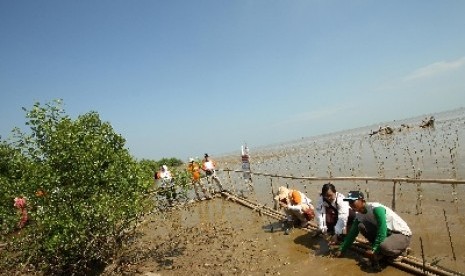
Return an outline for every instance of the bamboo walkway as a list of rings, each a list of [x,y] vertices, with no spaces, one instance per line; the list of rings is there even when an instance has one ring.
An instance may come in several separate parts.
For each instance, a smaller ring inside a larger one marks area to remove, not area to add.
[[[431,179],[409,178],[402,177],[396,178],[391,178],[369,177],[358,177],[354,176],[346,177],[348,176],[340,177],[314,177],[304,176],[300,177],[291,175],[284,175],[274,174],[259,172],[253,172],[249,171],[237,170],[223,169],[222,171],[226,172],[230,172],[241,173],[247,172],[253,175],[267,176],[270,177],[275,178],[294,179],[298,180],[321,181],[376,181],[380,182],[411,183],[426,183],[449,184],[465,184],[465,180],[451,179]]]
[[[410,273],[417,275],[435,275],[444,276],[465,275],[465,274],[447,269],[442,267],[435,266],[423,260],[417,258],[413,256],[408,255],[406,256],[402,256],[396,261],[390,261],[389,265]],[[229,192],[224,191],[220,193],[225,200],[229,200],[236,203],[251,209],[261,215],[265,215],[273,218],[279,220],[285,219],[285,215],[271,208],[257,202],[255,202],[245,198],[237,196]],[[356,252],[362,254],[368,250],[369,246],[367,242],[361,239],[357,238],[356,242],[353,244],[351,249]],[[302,229],[309,232],[316,230],[317,226],[314,222],[310,222],[309,226]]]

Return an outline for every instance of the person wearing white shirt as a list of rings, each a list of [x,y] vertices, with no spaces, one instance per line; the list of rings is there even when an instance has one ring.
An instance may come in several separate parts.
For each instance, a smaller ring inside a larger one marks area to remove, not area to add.
[[[206,153],[205,153],[201,168],[205,173],[207,177],[207,181],[209,185],[210,183],[210,178],[215,182],[220,192],[224,191],[222,184],[219,178],[216,174],[216,163],[214,160],[210,159],[210,156]],[[212,189],[213,194],[214,193],[214,189]]]
[[[177,194],[175,185],[174,180],[171,173],[166,165],[162,165],[159,170],[155,175],[155,176],[156,181],[161,181],[160,186],[163,192],[161,193],[165,194],[168,201],[169,205],[173,205],[174,200],[177,198]]]
[[[404,220],[390,208],[378,202],[366,202],[363,192],[357,191],[350,191],[344,200],[349,202],[350,206],[356,211],[356,217],[347,235],[335,255],[337,257],[341,257],[346,250],[352,245],[359,233],[363,235],[369,242],[371,248],[365,252],[365,256],[370,258],[374,267],[379,267],[379,260],[386,258],[393,261],[401,255],[407,254],[412,235],[412,231]]]
[[[339,241],[342,241],[343,237],[347,232],[348,229],[350,229],[350,225],[355,217],[355,211],[351,209],[347,201],[344,201],[345,196],[337,191],[334,185],[330,183],[323,184],[323,186],[316,209],[316,215],[318,223],[318,227],[319,233],[328,234],[332,236],[329,244],[335,244]]]

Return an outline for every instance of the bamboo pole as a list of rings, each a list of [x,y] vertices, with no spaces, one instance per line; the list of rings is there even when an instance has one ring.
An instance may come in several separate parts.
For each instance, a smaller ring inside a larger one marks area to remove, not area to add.
[[[225,193],[227,192],[222,192],[222,195],[226,197],[227,200],[230,200],[237,203],[254,210],[255,211],[259,212],[259,213],[268,215],[277,219],[281,219],[285,216],[275,213],[271,212],[258,208],[260,206],[257,206],[249,202],[248,202],[242,198],[237,197],[231,194]]]
[[[400,261],[401,262],[390,262],[390,264],[396,264],[405,263],[405,264],[421,268],[421,275],[425,275],[422,271],[430,272],[434,273],[438,275],[450,276],[455,275],[463,275],[463,274],[456,272],[451,271],[447,271],[441,268],[434,267],[433,265],[427,263],[425,259],[420,260],[416,258],[413,256],[408,255],[406,256],[401,256]],[[357,238],[356,241],[358,242],[353,244],[353,247],[362,249],[367,250],[371,249],[371,246],[365,241],[361,239]],[[420,239],[421,241],[421,236]]]
[[[445,270],[431,265],[424,260],[420,261],[416,258],[412,256],[401,256],[399,261],[391,261],[389,264],[402,270],[418,275],[423,275],[426,273],[430,273],[435,274],[440,276],[444,276],[463,275],[463,274],[449,270]],[[259,214],[264,214],[272,217],[276,219],[281,219],[285,218],[285,215],[264,205],[261,205],[248,199],[240,198],[227,192],[222,192],[222,195],[227,199],[229,199],[253,210],[259,212]],[[356,243],[353,244],[351,248],[363,254],[365,251],[371,249],[370,245],[364,239],[356,238]],[[311,231],[318,227],[312,222],[310,222],[310,227],[301,229],[307,231]]]
[[[426,179],[404,178],[390,178],[368,177],[352,177],[354,176],[346,177],[301,177],[286,175],[282,175],[266,173],[258,172],[253,172],[252,174],[271,177],[293,179],[297,179],[319,181],[369,181],[390,182],[397,181],[395,182],[416,183],[426,183],[449,184],[465,184],[465,180],[453,179]],[[234,170],[225,169],[222,171],[244,172],[241,170]]]

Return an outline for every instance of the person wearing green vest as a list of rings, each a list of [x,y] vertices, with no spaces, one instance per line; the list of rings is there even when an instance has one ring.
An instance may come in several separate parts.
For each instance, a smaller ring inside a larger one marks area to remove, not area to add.
[[[380,260],[384,257],[390,258],[393,260],[397,257],[406,252],[411,240],[412,232],[406,222],[390,208],[376,202],[366,202],[363,193],[359,191],[350,191],[344,200],[349,202],[350,207],[356,211],[356,216],[349,232],[336,252],[336,256],[340,257],[352,244],[360,232],[371,244],[371,250],[366,251],[366,256],[371,259],[374,263]]]

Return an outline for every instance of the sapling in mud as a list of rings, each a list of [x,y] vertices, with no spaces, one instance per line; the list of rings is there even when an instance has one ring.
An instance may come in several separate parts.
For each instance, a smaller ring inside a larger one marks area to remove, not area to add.
[[[444,218],[446,225],[446,227],[448,231],[449,240],[453,256],[454,261],[456,260],[456,256],[452,240],[450,228],[449,229],[449,224],[447,218],[445,209],[443,209]]]

